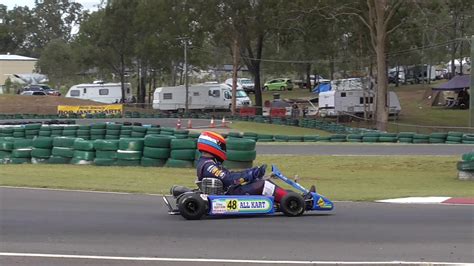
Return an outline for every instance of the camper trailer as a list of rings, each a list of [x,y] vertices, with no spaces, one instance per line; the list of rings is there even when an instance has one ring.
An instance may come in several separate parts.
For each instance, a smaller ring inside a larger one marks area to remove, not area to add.
[[[197,85],[191,85],[188,89],[188,109],[193,110],[222,109],[228,110],[231,108],[232,100],[232,93],[230,88],[224,84],[201,84]],[[160,87],[155,89],[153,96],[153,109],[172,111],[183,111],[185,107],[186,91],[185,86],[176,86],[172,87]],[[237,107],[246,106],[251,106],[251,101],[244,90],[237,90],[236,99]]]
[[[330,90],[332,91],[321,92],[319,95],[319,111],[321,115],[331,116],[335,116],[343,114],[347,114],[360,115],[364,113],[364,110],[369,111],[375,111],[375,94],[366,92],[365,95],[363,90],[354,90],[338,91]],[[388,95],[389,103],[389,115],[398,115],[401,110],[400,102],[397,95],[391,90]],[[365,96],[366,102],[364,107],[364,98]]]
[[[119,103],[121,99],[121,83],[106,83],[96,82],[98,83],[86,84],[80,84],[72,86],[67,93],[65,97],[75,98],[105,103],[109,104],[114,103]],[[124,98],[125,102],[131,102],[132,98],[131,85],[130,83],[125,83],[125,93]]]

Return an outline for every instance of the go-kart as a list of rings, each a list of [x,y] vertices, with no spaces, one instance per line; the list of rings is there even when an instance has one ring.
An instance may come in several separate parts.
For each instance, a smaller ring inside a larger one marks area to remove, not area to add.
[[[263,177],[264,179],[275,178],[283,181],[295,189],[302,193],[301,194],[291,191],[284,196],[280,203],[275,202],[273,196],[257,195],[226,195],[221,180],[214,178],[204,178],[197,184],[199,189],[191,189],[181,186],[173,186],[170,191],[172,196],[163,196],[163,200],[169,209],[169,214],[175,215],[180,214],[186,219],[191,220],[199,220],[203,215],[215,216],[238,215],[261,215],[272,214],[276,212],[281,212],[287,216],[293,217],[302,215],[306,211],[328,211],[334,209],[334,204],[328,199],[322,195],[317,193],[314,186],[309,190],[282,174],[275,165],[272,165],[272,172],[270,176]],[[170,202],[175,201],[174,207]]]

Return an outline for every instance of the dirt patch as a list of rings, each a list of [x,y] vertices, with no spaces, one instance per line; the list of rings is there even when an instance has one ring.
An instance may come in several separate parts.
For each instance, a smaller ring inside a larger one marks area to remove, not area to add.
[[[33,96],[11,95],[0,95],[0,114],[57,114],[57,105],[104,105],[106,104],[88,100],[51,96]]]

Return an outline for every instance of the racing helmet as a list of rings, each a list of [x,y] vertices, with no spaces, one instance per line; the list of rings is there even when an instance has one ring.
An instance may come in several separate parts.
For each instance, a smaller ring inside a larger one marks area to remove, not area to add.
[[[215,157],[221,162],[225,161],[227,159],[226,152],[226,141],[223,136],[217,133],[210,131],[205,131],[200,134],[197,142],[197,146],[198,150],[202,152],[206,152],[211,154]]]

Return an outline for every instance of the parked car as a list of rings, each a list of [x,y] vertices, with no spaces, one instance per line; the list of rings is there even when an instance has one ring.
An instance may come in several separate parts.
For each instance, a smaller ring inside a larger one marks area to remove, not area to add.
[[[33,85],[29,85],[23,88],[23,91],[42,91],[46,93],[48,95],[57,96],[61,96],[61,93],[57,90],[55,90],[51,88],[47,85],[41,84],[35,84]]]
[[[47,93],[43,91],[25,91],[21,93],[21,95],[34,96],[47,96]]]
[[[240,90],[242,89],[243,90],[248,94],[253,93],[255,93],[254,87],[254,83],[251,79],[245,78],[237,78],[237,89]],[[225,80],[225,84],[231,87],[232,87],[233,80],[232,78]]]
[[[274,79],[266,82],[264,85],[263,89],[269,91],[278,90],[282,91],[283,90],[292,90],[294,86],[292,80],[290,79],[285,78],[282,78],[278,79]]]

